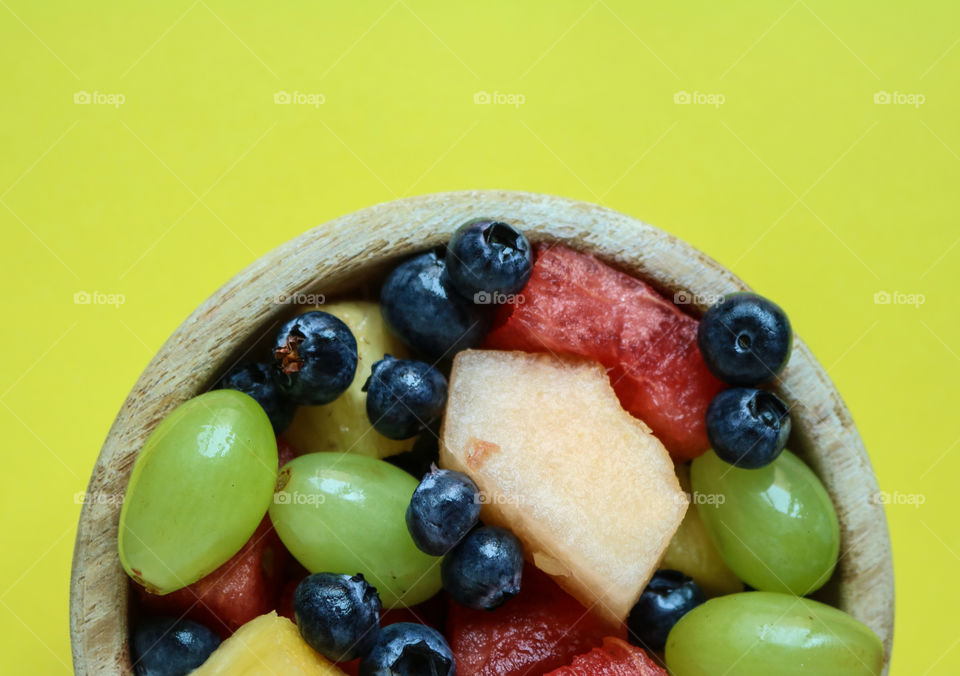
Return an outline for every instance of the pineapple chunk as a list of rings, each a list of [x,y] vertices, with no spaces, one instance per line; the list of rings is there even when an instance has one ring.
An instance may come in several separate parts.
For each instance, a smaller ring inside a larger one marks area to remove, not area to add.
[[[710,538],[697,509],[691,506],[688,510],[661,562],[659,567],[678,570],[690,576],[710,598],[744,591],[744,585],[725,563]],[[690,493],[689,464],[677,465],[676,471],[681,487],[685,492]]]
[[[275,611],[250,620],[219,646],[203,665],[191,672],[191,676],[316,676],[346,676],[342,670],[309,647],[300,635],[295,625],[287,618],[277,616]]]
[[[405,358],[409,355],[402,343],[390,333],[382,318],[378,303],[366,301],[339,301],[322,306],[305,308],[304,312],[320,310],[330,313],[343,321],[355,336],[358,347],[358,363],[355,377],[349,388],[331,403],[319,406],[302,406],[298,408],[293,422],[283,435],[300,453],[319,452],[349,452],[381,459],[411,449],[413,440],[392,440],[373,430],[366,412],[366,394],[360,390],[369,378],[373,363],[383,358],[384,354],[390,354],[398,358]]]
[[[655,569],[687,510],[687,496],[680,488],[669,454],[645,424],[622,409],[603,367],[594,362],[519,352],[470,350],[459,353],[454,361],[442,433],[441,465],[470,475],[484,494],[483,521],[511,529],[524,543],[526,557],[584,605],[594,609],[614,625],[624,621]]]

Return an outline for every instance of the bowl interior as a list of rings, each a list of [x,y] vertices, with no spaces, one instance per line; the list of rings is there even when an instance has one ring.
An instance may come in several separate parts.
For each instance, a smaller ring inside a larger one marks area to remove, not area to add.
[[[278,324],[297,309],[286,300],[298,294],[321,294],[329,299],[351,292],[375,298],[378,282],[396,261],[412,252],[443,244],[458,224],[483,215],[515,223],[533,240],[563,241],[649,282],[668,296],[686,292],[694,302],[686,307],[696,316],[706,308],[699,300],[747,288],[743,282],[713,260],[665,232],[624,215],[597,206],[549,196],[499,191],[474,191],[423,196],[374,206],[324,224],[279,247],[243,270],[200,306],[171,336],[144,371],[117,416],[95,466],[87,496],[122,496],[134,459],[150,431],[174,407],[208,388],[230,365],[261,349]],[[803,457],[823,481],[836,506],[841,530],[841,556],[833,578],[815,597],[842,608],[871,627],[884,641],[888,663],[893,626],[893,580],[889,538],[882,506],[873,498],[879,490],[866,452],[848,412],[829,378],[798,337],[779,392],[791,408],[794,425],[789,447]],[[71,634],[76,674],[132,674],[127,643],[127,579],[119,563],[116,546],[120,501],[115,498],[86,500],[77,535],[71,585]]]

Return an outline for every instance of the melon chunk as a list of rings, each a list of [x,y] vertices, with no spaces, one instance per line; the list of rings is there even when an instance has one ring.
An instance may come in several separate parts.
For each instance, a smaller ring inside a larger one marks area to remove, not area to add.
[[[579,601],[615,625],[623,622],[650,578],[687,510],[687,498],[681,489],[667,451],[645,424],[623,410],[602,366],[591,361],[520,352],[466,350],[454,359],[442,432],[441,465],[468,474],[480,486],[484,501],[482,520],[511,529],[524,543],[526,557]]]
[[[271,612],[248,622],[219,646],[203,665],[191,672],[191,676],[344,676],[344,672],[307,645],[294,624],[288,619]]]

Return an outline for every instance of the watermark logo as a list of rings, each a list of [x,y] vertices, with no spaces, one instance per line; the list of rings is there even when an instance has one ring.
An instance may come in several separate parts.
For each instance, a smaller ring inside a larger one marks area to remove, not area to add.
[[[316,507],[325,503],[325,494],[292,492],[284,491],[278,491],[274,493],[274,503],[280,505],[311,505]]]
[[[916,109],[925,103],[926,99],[925,95],[920,93],[909,93],[896,91],[892,92],[881,90],[874,93],[873,98],[874,105],[907,105],[912,106]]]
[[[300,305],[315,306],[325,304],[325,294],[303,293],[294,293],[292,294],[280,294],[273,299],[273,303],[279,305]]]
[[[889,492],[885,491],[880,491],[871,496],[871,503],[882,505],[901,505],[912,506],[916,509],[926,503],[926,496],[923,494],[902,493],[898,491]]]
[[[481,90],[474,93],[473,98],[474,103],[478,105],[509,105],[518,108],[526,102],[525,95],[518,93],[506,93],[495,91],[491,94],[489,91]]]
[[[274,93],[273,98],[275,104],[280,105],[303,105],[312,106],[317,109],[326,102],[325,94],[319,93],[312,93],[296,91],[290,92],[282,90]]]
[[[683,492],[674,497],[675,503],[686,505],[708,505],[716,508],[726,503],[726,495],[722,493],[701,493],[697,491],[691,492]]]
[[[873,299],[875,304],[880,305],[904,305],[911,306],[917,309],[926,302],[926,298],[924,294],[920,293],[907,293],[896,291],[890,292],[883,290],[875,292]]]
[[[498,292],[491,293],[486,291],[481,291],[474,294],[473,299],[474,304],[480,305],[501,304],[523,304],[525,301],[523,294],[505,294]]]
[[[725,103],[725,95],[718,93],[699,92],[699,91],[690,92],[685,90],[681,90],[674,93],[673,100],[676,105],[709,105],[718,108]]]
[[[82,505],[85,504],[108,505],[122,505],[124,498],[124,494],[100,493],[88,493],[82,491],[74,494],[73,498],[74,504]]]
[[[674,294],[674,303],[678,305],[710,306],[724,302],[724,295],[720,294],[695,294],[684,291],[679,291]]]
[[[475,496],[474,503],[484,505],[490,504],[497,505],[512,505],[517,506],[524,504],[525,500],[520,495],[511,495],[497,494],[491,495],[483,491],[479,491]]]
[[[74,304],[79,305],[108,305],[116,308],[125,303],[125,295],[114,293],[104,293],[97,291],[90,292],[85,290],[81,290],[74,293],[73,298]]]
[[[125,95],[120,93],[105,93],[96,91],[92,92],[81,90],[74,93],[73,98],[75,104],[80,105],[109,105],[118,108],[125,103]]]

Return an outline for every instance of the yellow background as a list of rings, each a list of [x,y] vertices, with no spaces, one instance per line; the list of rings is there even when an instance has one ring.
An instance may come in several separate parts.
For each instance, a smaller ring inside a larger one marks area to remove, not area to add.
[[[960,461],[957,426],[960,326],[957,320],[960,198],[960,5],[949,1],[899,2],[802,0],[638,3],[628,0],[283,2],[180,0],[146,3],[0,0],[0,263],[5,320],[0,336],[3,544],[0,560],[0,659],[3,673],[55,674],[69,672],[68,579],[78,503],[101,443],[131,385],[161,343],[192,309],[234,273],[282,242],[337,215],[405,195],[469,188],[520,188],[599,202],[653,223],[700,247],[781,304],[833,377],[860,427],[884,490],[897,498],[887,509],[895,550],[898,612],[893,674],[960,674],[956,601],[960,596],[960,543],[955,504]],[[75,293],[123,294],[122,305],[75,304]],[[273,102],[280,91],[323,95],[323,105]],[[875,303],[877,292],[913,294],[915,302]],[[491,93],[492,104],[474,103],[480,91]],[[93,102],[75,104],[75,94],[86,91]],[[695,102],[674,103],[685,90]],[[895,102],[874,103],[885,90]]]

